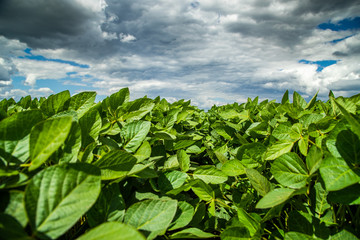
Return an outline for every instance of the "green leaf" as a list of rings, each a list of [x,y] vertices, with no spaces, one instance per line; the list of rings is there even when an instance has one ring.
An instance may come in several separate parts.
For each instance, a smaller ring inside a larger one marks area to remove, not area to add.
[[[104,180],[110,180],[124,177],[128,174],[135,164],[136,164],[137,160],[134,156],[129,153],[125,152],[121,150],[112,150],[103,156],[97,161],[93,164],[102,170],[101,171],[101,179]]]
[[[184,201],[180,201],[179,203],[178,201],[178,208],[176,212],[175,216],[168,230],[171,231],[177,229],[182,228],[188,225],[191,221],[193,217],[194,213],[194,207],[190,204]]]
[[[135,240],[145,240],[145,237],[139,232],[131,226],[118,222],[107,222],[102,224],[97,227],[92,229],[84,234],[78,238],[76,239],[79,240],[92,240],[107,239],[128,240],[128,239]]]
[[[171,239],[201,239],[212,238],[216,237],[216,235],[206,232],[203,231],[197,228],[189,228],[182,230],[171,235],[170,238]]]
[[[182,149],[177,151],[177,160],[178,160],[181,171],[186,172],[189,170],[190,166],[190,157],[186,154],[185,150]]]
[[[286,153],[289,153],[291,150],[294,144],[294,142],[290,141],[279,141],[274,144],[270,146],[267,150],[265,154],[265,160],[273,160],[277,158]]]
[[[264,155],[267,149],[266,148],[263,144],[259,142],[254,142],[256,143],[245,144],[240,147],[236,155],[237,159],[241,160],[242,164],[246,166],[248,168],[258,167],[263,161]]]
[[[288,187],[292,188],[296,188],[298,189],[303,187],[306,185],[306,181],[309,176],[306,169],[305,165],[300,157],[296,153],[292,152],[291,153],[287,153],[281,156],[275,160],[271,166],[271,172],[276,180],[281,184]]]
[[[70,92],[67,90],[66,90],[59,93],[52,95],[51,95],[41,104],[40,108],[44,113],[44,114],[48,116],[48,117],[53,115],[57,113],[62,111],[67,110],[66,102],[70,97]]]
[[[286,234],[285,232],[285,236],[284,240],[314,240],[314,238],[313,237],[302,233],[296,232],[287,232]]]
[[[66,140],[65,140],[61,155],[61,162],[76,162],[77,160],[77,156],[80,150],[81,146],[81,129],[79,123],[73,120],[72,125],[69,134]]]
[[[273,130],[272,135],[274,137],[279,140],[290,141],[294,140],[290,137],[291,130],[292,132],[292,127],[290,123],[288,122],[284,122],[286,123],[281,123]]]
[[[360,205],[360,184],[358,183],[353,185],[352,185],[343,189],[338,191],[330,192],[328,196],[329,201],[336,203],[339,203],[349,205]]]
[[[303,109],[305,108],[307,104],[305,100],[302,98],[300,94],[298,94],[295,90],[293,93],[293,104],[296,108],[300,107],[299,108]]]
[[[318,90],[315,95],[314,95],[310,101],[306,106],[305,109],[310,109],[315,105],[317,96],[319,92]]]
[[[200,179],[206,183],[215,184],[219,184],[224,182],[227,181],[228,177],[227,175],[220,170],[213,166],[209,165],[204,165],[199,167],[194,171],[193,176],[196,179]]]
[[[102,123],[101,117],[97,109],[91,109],[85,113],[79,120],[80,128],[81,126],[82,143],[82,147],[88,146],[91,143],[97,140],[101,129]]]
[[[13,190],[8,192],[10,194],[5,196],[10,198],[6,199],[3,193],[1,200],[3,202],[7,202],[8,200],[8,206],[7,204],[5,211],[4,209],[4,213],[9,215],[13,217],[19,222],[22,227],[26,226],[28,221],[25,210],[24,203],[24,192],[20,191]]]
[[[345,160],[340,158],[336,158],[332,156],[327,156],[322,162],[319,170],[327,191],[335,191],[340,190],[356,183],[360,181],[360,169],[355,170],[349,167]]]
[[[42,120],[42,116],[41,111],[37,110],[31,110],[27,111],[16,113],[11,116],[6,118],[0,122],[0,155],[7,161],[11,162],[13,158],[18,161],[22,162],[26,161],[29,156],[30,149],[29,148],[29,135],[32,127],[36,124]]]
[[[353,132],[358,135],[359,138],[360,136],[360,124],[347,110],[334,99],[333,100],[335,104],[340,110],[350,125]]]
[[[215,193],[213,189],[207,184],[200,180],[196,180],[192,182],[191,188],[194,193],[202,200],[207,202],[213,200],[215,197]]]
[[[0,213],[0,233],[1,239],[21,240],[29,240],[33,239],[32,237],[28,236],[24,229],[23,228],[16,219],[9,215],[2,213]]]
[[[256,170],[254,169],[248,169],[247,167],[246,172],[246,174],[251,184],[258,193],[262,196],[264,196],[270,191],[271,187],[270,182],[262,175]]]
[[[281,104],[285,104],[285,103],[289,102],[289,92],[287,89],[283,96],[281,102]]]
[[[108,111],[114,112],[123,104],[129,101],[130,97],[130,93],[128,88],[124,88],[122,89],[121,89],[117,92],[111,95],[111,96],[104,100],[102,104],[104,105],[105,109],[110,110]]]
[[[118,184],[114,183],[103,187],[99,197],[94,205],[87,213],[88,224],[92,227],[99,225],[104,222],[109,221],[115,221],[122,222],[125,215],[125,202],[120,192]]]
[[[239,221],[248,229],[251,236],[254,236],[256,232],[258,232],[260,229],[260,222],[258,221],[243,209],[242,208],[238,208],[240,209],[237,209],[238,217]]]
[[[339,232],[329,237],[329,240],[358,240],[358,238],[356,236],[344,229]]]
[[[49,119],[39,123],[32,128],[30,135],[30,154],[32,161],[28,171],[36,170],[42,164],[47,161],[50,156],[64,143],[70,131],[72,124],[72,117],[59,117],[57,118]]]
[[[232,227],[229,227],[224,230],[221,234],[221,236],[220,234],[221,240],[243,240],[252,239],[248,229],[244,227],[241,227],[236,226]]]
[[[312,146],[309,151],[308,155],[306,157],[306,164],[307,168],[309,171],[309,175],[311,175],[315,173],[319,168],[322,161],[323,155],[321,149],[315,146]]]
[[[322,183],[321,182],[317,182],[314,186],[315,194],[315,211],[320,215],[322,215],[325,211],[331,207],[327,200],[328,193],[324,188]]]
[[[186,148],[194,144],[196,142],[193,140],[181,140],[177,142],[176,142],[174,146],[174,150],[177,150]]]
[[[137,159],[138,164],[139,163],[142,162],[147,159],[150,158],[151,154],[151,146],[149,142],[148,141],[144,141],[140,147],[138,149],[134,155]]]
[[[25,193],[25,206],[30,225],[34,234],[41,238],[57,238],[63,234],[75,224],[89,209],[95,202],[100,192],[100,187],[101,181],[100,176],[100,172],[96,167],[82,163],[66,164],[52,166],[40,172],[34,176],[26,188]]]
[[[290,198],[295,191],[295,189],[283,188],[279,188],[272,190],[269,192],[257,203],[256,208],[262,209],[269,208],[273,207],[285,202],[286,201]]]
[[[158,179],[158,183],[160,190],[165,191],[165,192],[174,189],[181,187],[185,182],[188,177],[189,176],[185,173],[178,171],[170,171],[172,172],[167,172],[163,174],[160,175]]]
[[[245,174],[245,167],[240,161],[236,159],[233,159],[226,162],[223,165],[221,169],[221,171],[225,173],[228,176],[237,176]]]
[[[352,132],[348,130],[343,130],[338,134],[335,145],[336,145],[338,151],[343,158],[348,164],[349,166],[360,167],[360,141],[357,135]]]
[[[158,199],[156,200],[145,200],[134,204],[129,207],[126,212],[124,222],[127,224],[131,225],[140,230],[143,230],[151,232],[165,231],[168,228],[174,217],[177,209],[177,205],[178,205],[176,200],[166,200]]]
[[[69,110],[74,110],[77,112],[78,118],[81,118],[94,104],[94,103],[96,96],[96,92],[85,92],[87,91],[76,94],[69,99]]]
[[[151,122],[146,121],[142,121],[138,120],[140,121],[134,121],[127,124],[122,128],[120,133],[122,137],[124,140],[124,149],[129,152],[135,152],[140,146],[145,139],[150,129],[151,123]]]

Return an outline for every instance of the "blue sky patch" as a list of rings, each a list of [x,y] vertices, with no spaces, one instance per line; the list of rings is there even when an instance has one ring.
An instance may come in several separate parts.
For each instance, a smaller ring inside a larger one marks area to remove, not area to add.
[[[325,68],[332,65],[337,63],[340,60],[326,60],[314,61],[310,61],[302,59],[302,60],[299,61],[299,63],[310,64],[316,64],[318,67],[316,71],[319,72],[320,72]]]
[[[49,61],[62,63],[72,65],[72,66],[76,66],[82,68],[89,68],[89,65],[76,63],[75,61],[70,61],[59,59],[55,59],[47,58],[43,56],[39,55],[34,55],[31,53],[32,49],[31,48],[27,48],[23,51],[29,55],[21,56],[20,56],[17,58],[26,59],[34,60],[39,61]]]
[[[323,23],[317,26],[321,29],[324,30],[325,30],[329,29],[333,31],[339,31],[352,30],[356,30],[360,29],[360,17],[356,17],[354,18],[347,18],[337,22],[338,23],[333,23],[329,20],[327,23]]]
[[[346,39],[351,37],[355,35],[349,35],[351,36],[347,36],[343,38],[337,39],[335,39],[331,41],[328,42],[334,44],[335,44],[342,41],[346,40]]]

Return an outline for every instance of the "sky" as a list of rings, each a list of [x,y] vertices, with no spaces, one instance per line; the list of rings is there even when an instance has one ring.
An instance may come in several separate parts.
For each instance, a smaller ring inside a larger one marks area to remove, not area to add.
[[[299,92],[305,99],[310,99],[318,90],[320,99],[326,100],[330,89],[337,96],[350,96],[360,93],[360,0],[202,0],[183,0],[179,1],[155,0],[0,0],[0,99],[13,97],[17,100],[27,95],[34,97],[47,96],[66,90],[73,94],[84,91],[97,91],[98,101],[125,87],[129,87],[132,100],[145,96],[152,98],[159,96],[173,102],[182,99],[191,100],[192,104],[207,110],[212,106],[244,101],[259,96],[260,100],[280,100],[286,90]]]

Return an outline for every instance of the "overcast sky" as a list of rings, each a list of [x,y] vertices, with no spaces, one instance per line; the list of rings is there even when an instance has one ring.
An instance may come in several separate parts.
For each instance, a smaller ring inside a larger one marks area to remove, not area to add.
[[[191,99],[192,104],[206,109],[214,105],[246,101],[247,97],[274,100],[279,100],[286,90],[299,92],[305,97],[310,97],[318,91],[325,100],[330,89],[338,96],[350,96],[360,92],[360,0],[201,0],[197,1],[137,0],[0,0],[0,98],[30,96],[45,96],[68,89],[72,94],[89,90],[98,92],[99,100],[124,87],[129,87],[132,100],[146,95],[154,99],[158,95],[169,100]]]

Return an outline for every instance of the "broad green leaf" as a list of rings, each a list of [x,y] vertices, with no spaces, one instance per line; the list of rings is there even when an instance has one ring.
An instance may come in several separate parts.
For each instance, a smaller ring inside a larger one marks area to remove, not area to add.
[[[290,212],[288,216],[288,220],[287,224],[288,224],[289,231],[294,231],[312,236],[314,232],[314,230],[312,224],[311,216],[307,215],[304,214],[304,213],[294,210]]]
[[[309,138],[309,136],[307,135],[303,135],[305,136],[301,136],[299,141],[298,142],[299,149],[302,155],[307,156],[308,152]]]
[[[59,117],[57,118],[49,119],[39,123],[32,128],[30,135],[30,156],[32,161],[29,170],[31,171],[36,169],[48,160],[48,159],[59,147],[63,145],[70,131],[72,124],[72,117]]]
[[[321,182],[317,182],[314,186],[315,194],[314,199],[315,197],[315,201],[313,198],[313,200],[315,204],[315,210],[319,215],[323,215],[324,212],[331,207],[327,200],[328,193],[324,188]]]
[[[213,238],[217,236],[211,233],[205,232],[197,228],[187,228],[185,229],[175,233],[170,236],[170,239],[200,239]]]
[[[186,148],[194,144],[196,142],[193,140],[181,140],[177,142],[174,145],[174,150],[177,150]]]
[[[309,151],[307,156],[306,157],[306,164],[307,168],[309,171],[309,175],[311,175],[315,173],[319,168],[322,161],[323,155],[321,149],[316,146],[312,146]]]
[[[338,134],[335,145],[336,145],[338,151],[343,158],[348,164],[350,166],[359,167],[360,165],[360,141],[357,135],[356,135],[352,132],[348,130],[343,130]]]
[[[262,196],[264,196],[270,191],[271,187],[270,182],[262,175],[256,170],[254,169],[248,169],[247,167],[246,172],[246,174],[251,184],[258,193]]]
[[[239,221],[248,229],[251,236],[254,236],[256,232],[258,232],[260,229],[260,222],[258,221],[243,209],[242,208],[238,208],[240,209],[237,209],[237,213]]]
[[[281,104],[285,104],[285,103],[289,102],[289,92],[287,89],[283,96],[281,102]]]
[[[284,122],[286,123],[281,123],[273,130],[272,135],[274,137],[279,140],[285,140],[290,141],[294,140],[290,137],[291,130],[292,132],[292,127],[290,123],[288,122]]]
[[[242,163],[242,162],[236,159],[232,159],[224,163],[221,169],[221,171],[225,173],[228,176],[237,176],[245,174],[245,167]]]
[[[188,225],[191,221],[193,217],[194,213],[194,207],[190,204],[184,201],[180,201],[179,203],[178,201],[178,208],[176,212],[175,216],[168,230],[171,231],[177,229],[182,228]]]
[[[271,172],[276,180],[281,184],[288,187],[292,188],[296,188],[298,189],[303,187],[306,185],[306,181],[309,176],[306,169],[305,165],[300,157],[296,153],[292,152],[283,155],[276,159],[271,166]]]
[[[332,156],[327,156],[322,162],[319,170],[327,191],[337,191],[352,185],[360,181],[360,170],[358,169],[356,170],[349,167],[345,160],[340,158],[336,158]]]
[[[177,151],[177,160],[178,160],[181,171],[186,172],[189,170],[190,166],[190,159],[189,155],[186,154],[185,150],[182,149]]]
[[[296,107],[301,107],[299,108],[303,109],[305,108],[307,104],[305,100],[302,98],[300,94],[295,91],[293,93],[293,105]]]
[[[0,237],[1,239],[22,240],[29,240],[33,239],[32,237],[28,236],[24,229],[16,219],[8,214],[0,213]]]
[[[87,213],[88,224],[92,227],[99,225],[104,222],[109,221],[115,221],[122,222],[125,214],[125,202],[120,192],[118,184],[115,183],[110,185],[103,187],[99,197],[94,205]]]
[[[106,222],[80,236],[77,240],[97,240],[106,239],[127,240],[131,239],[132,240],[145,240],[145,237],[139,232],[131,226],[118,222]]]
[[[103,103],[102,103],[105,108],[106,109],[113,113],[114,112],[123,104],[129,101],[130,95],[129,90],[128,88],[125,88],[121,89],[117,92],[113,94],[109,97],[105,99],[104,99]]]
[[[290,134],[290,138],[294,141],[299,140],[301,138],[302,134],[302,124],[300,123],[295,123],[295,124],[291,126]]]
[[[73,120],[72,125],[69,134],[67,138],[64,143],[64,146],[62,150],[61,158],[61,162],[76,162],[77,160],[77,156],[80,150],[81,146],[81,129],[79,123]]]
[[[161,119],[162,124],[165,130],[166,129],[171,129],[173,127],[177,120],[177,117],[181,109],[171,109],[167,114],[167,116]]]
[[[287,232],[286,234],[285,232],[285,236],[284,240],[314,240],[313,236],[310,236],[302,233],[296,232]]]
[[[290,198],[295,191],[295,189],[283,188],[278,188],[273,190],[272,190],[269,192],[257,203],[256,208],[264,209],[273,207],[285,202],[286,201]]]
[[[140,147],[139,147],[134,155],[137,159],[138,164],[139,163],[142,162],[147,159],[150,158],[151,154],[151,146],[149,142],[148,141],[144,141]]]
[[[339,203],[349,205],[360,205],[360,184],[358,183],[353,185],[352,185],[343,189],[338,191],[330,192],[328,196],[329,201],[336,203]]]
[[[315,95],[314,95],[310,101],[306,106],[305,109],[310,109],[315,105],[317,96],[319,92],[318,90]]]
[[[215,193],[213,189],[207,184],[204,182],[200,180],[194,180],[196,181],[192,182],[191,188],[194,193],[202,200],[207,202],[213,200],[215,197]]]
[[[86,92],[86,91],[77,94],[73,96],[68,100],[69,102],[69,110],[71,109],[76,111],[79,119],[80,118],[94,105],[94,103],[96,96],[96,92]]]
[[[140,121],[134,121],[127,124],[122,128],[120,133],[122,137],[124,140],[124,149],[129,152],[135,152],[141,145],[145,139],[150,129],[151,123],[147,121],[142,121],[138,120]]]
[[[100,192],[100,187],[101,181],[100,176],[100,172],[96,167],[82,163],[68,164],[56,165],[45,169],[34,176],[26,188],[25,193],[25,207],[31,228],[34,234],[41,238],[57,238],[63,234],[75,224],[89,209],[95,202]]]
[[[266,148],[262,143],[258,142],[254,142],[256,143],[251,143],[242,145],[239,149],[236,155],[237,159],[241,160],[242,164],[243,164],[249,168],[252,168],[249,166],[257,166],[261,163],[263,162],[263,156],[266,151]]]
[[[353,132],[358,135],[359,138],[360,136],[360,124],[349,112],[334,99],[333,100],[336,105],[340,110],[350,125]]]
[[[129,207],[126,212],[124,222],[127,224],[131,225],[137,229],[142,230],[153,232],[164,231],[168,228],[174,217],[177,209],[178,204],[176,200],[164,200],[159,199],[155,200],[145,200],[134,204]]]
[[[32,127],[36,124],[42,120],[42,113],[38,110],[30,110],[27,111],[16,113],[11,116],[6,118],[0,122],[0,155],[7,161],[11,162],[13,157],[16,161],[24,162],[29,156],[29,151],[30,153],[29,144],[29,135]]]
[[[67,90],[66,90],[59,93],[52,95],[51,95],[42,103],[40,107],[44,114],[48,116],[48,117],[53,115],[57,113],[62,111],[67,110],[68,107],[66,103],[67,101],[70,97],[70,92]]]
[[[92,164],[100,168],[101,172],[101,179],[104,180],[110,180],[125,177],[130,171],[136,163],[137,159],[132,155],[131,154],[121,150],[112,150],[103,156],[97,161]]]
[[[329,240],[358,240],[358,238],[356,236],[344,229],[339,232],[329,237]]]
[[[102,123],[101,117],[97,109],[91,109],[85,113],[79,120],[80,128],[81,126],[82,143],[82,147],[84,147],[97,140],[101,129]]]
[[[166,192],[167,191],[181,187],[185,182],[188,177],[189,176],[185,173],[179,171],[173,170],[175,171],[167,172],[165,173],[160,175],[158,179],[158,185],[160,189],[161,190]]]
[[[19,222],[22,227],[25,227],[28,221],[27,218],[25,211],[24,204],[24,192],[15,190],[13,190],[8,192],[8,194],[3,193],[0,199],[2,203],[4,203],[8,202],[8,203],[4,211],[4,213],[9,215],[13,217]]]
[[[194,171],[193,176],[196,179],[200,179],[206,183],[209,184],[219,184],[224,182],[227,181],[228,177],[225,173],[213,166],[209,165],[204,165],[199,167]]]
[[[270,146],[267,150],[265,154],[265,160],[273,160],[277,158],[286,153],[289,153],[291,150],[294,144],[294,142],[290,141],[279,141],[274,144]]]
[[[241,227],[235,226],[233,227],[229,227],[224,230],[221,234],[221,236],[220,234],[221,240],[245,240],[252,239],[248,229],[244,227]]]

